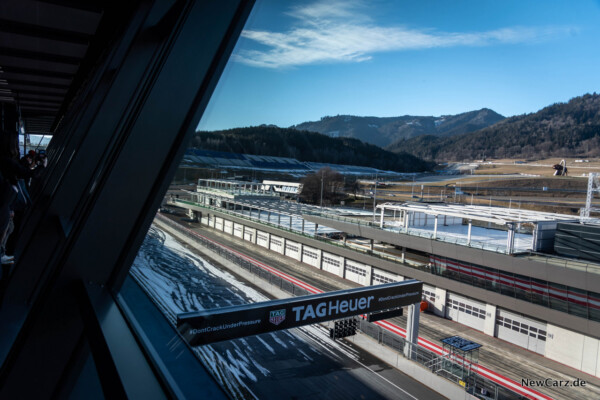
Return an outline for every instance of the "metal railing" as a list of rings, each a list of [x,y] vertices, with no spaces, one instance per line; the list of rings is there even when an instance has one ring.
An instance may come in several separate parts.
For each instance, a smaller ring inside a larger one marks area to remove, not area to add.
[[[469,372],[467,380],[461,380],[457,371],[463,371],[465,367],[463,365],[422,347],[406,341],[406,339],[374,323],[359,318],[358,329],[364,334],[376,339],[378,343],[397,352],[397,357],[404,357],[404,347],[409,345],[408,359],[421,365],[433,373],[465,388],[467,392],[481,399],[492,400],[512,400],[521,399],[522,396],[483,377]],[[226,248],[225,247],[181,226],[167,217],[157,214],[157,219],[205,247],[211,251],[262,279],[270,285],[278,288],[294,296],[303,296],[313,293],[273,273]],[[446,361],[436,363],[441,358]],[[439,363],[443,364],[440,369]]]
[[[519,296],[515,290],[510,288],[504,289],[499,285],[489,286],[485,286],[477,285],[469,275],[460,274],[444,268],[437,267],[429,264],[407,259],[377,250],[372,250],[347,243],[344,244],[342,240],[336,240],[323,236],[304,233],[280,224],[269,223],[262,219],[260,220],[254,217],[225,209],[211,206],[207,206],[179,199],[178,202],[197,206],[209,209],[240,218],[252,221],[257,221],[264,225],[270,226],[293,234],[323,242],[337,247],[351,250],[377,258],[384,260],[402,264],[402,265],[438,276],[480,287],[482,287],[487,290],[518,298],[525,301],[533,302],[529,297],[525,298]],[[557,265],[567,268],[583,270],[594,273],[600,273],[600,265],[584,264],[576,268],[576,262],[572,260],[561,258],[555,258],[560,262],[554,263],[554,258],[545,257],[537,253],[529,252],[530,256],[524,255],[519,255],[519,257],[529,257],[539,262],[544,262],[550,265]],[[350,219],[346,217],[333,216],[337,219]],[[503,290],[512,291],[511,293],[507,292],[503,292]],[[546,307],[549,305],[540,304]]]
[[[227,196],[243,195],[250,196],[263,197],[270,198],[268,197],[276,198],[280,198],[279,194],[266,191],[251,190],[245,189],[227,189],[223,188],[201,187],[197,187],[196,192],[200,194],[204,192],[209,193],[218,193]]]
[[[524,257],[533,261],[543,263],[547,265],[551,265],[574,270],[583,271],[591,273],[600,274],[600,264],[596,263],[575,260],[567,258],[556,256],[549,257],[547,254],[535,252],[528,252]]]
[[[493,244],[483,241],[472,240],[469,244],[466,239],[451,236],[447,236],[438,230],[436,239],[432,233],[417,229],[407,229],[396,230],[381,228],[379,223],[322,212],[309,211],[304,214],[319,216],[324,218],[366,226],[398,233],[402,233],[434,240],[438,240],[467,247],[486,250],[501,253],[506,253],[506,246]],[[401,257],[396,256],[375,250],[369,250],[358,247],[340,243],[329,238],[304,232],[281,223],[276,224],[254,216],[213,206],[206,205],[183,199],[175,199],[173,202],[174,206],[178,202],[208,209],[245,219],[258,222],[302,236],[322,241],[340,247],[349,248],[353,250],[396,262],[402,262]],[[600,264],[589,262],[583,262],[555,256],[550,257],[546,254],[534,252],[529,250],[523,251],[519,254],[519,248],[514,255],[525,257],[537,262],[591,273],[600,274]],[[405,259],[403,263],[415,266],[420,266],[415,263]]]
[[[366,226],[381,230],[421,237],[432,240],[436,240],[459,245],[467,247],[485,250],[500,253],[507,253],[507,245],[492,244],[488,241],[474,240],[469,241],[464,238],[459,238],[455,236],[444,235],[443,231],[438,231],[436,235],[432,232],[419,229],[415,229],[400,227],[396,229],[381,227],[379,222],[368,221],[361,219],[342,216],[324,212],[317,212],[311,211],[306,214],[353,224],[361,226]]]
[[[396,262],[401,262],[425,270],[425,264],[405,259],[403,262],[401,257],[392,255],[378,250],[371,250],[347,243],[345,245],[342,241],[332,239],[327,237],[304,232],[300,230],[292,228],[288,225],[280,223],[276,224],[255,216],[238,211],[234,211],[222,208],[194,202],[189,200],[180,199],[176,199],[169,203],[175,205],[180,203],[215,211],[247,220],[252,221],[297,235],[313,239],[343,248],[347,248],[361,253]]]

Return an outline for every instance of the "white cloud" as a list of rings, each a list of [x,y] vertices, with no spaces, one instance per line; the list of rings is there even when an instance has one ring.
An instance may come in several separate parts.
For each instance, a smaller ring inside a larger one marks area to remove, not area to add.
[[[542,40],[557,33],[560,29],[552,28],[535,28],[513,27],[481,32],[437,32],[430,30],[411,29],[401,26],[384,27],[375,25],[365,12],[367,6],[361,2],[343,2],[319,1],[312,4],[293,8],[288,14],[297,20],[296,25],[286,32],[247,30],[242,31],[242,37],[261,45],[265,49],[241,50],[233,55],[234,60],[256,67],[273,68],[290,67],[309,64],[343,62],[359,62],[371,59],[374,53],[458,46],[486,46],[496,44],[522,43]]]

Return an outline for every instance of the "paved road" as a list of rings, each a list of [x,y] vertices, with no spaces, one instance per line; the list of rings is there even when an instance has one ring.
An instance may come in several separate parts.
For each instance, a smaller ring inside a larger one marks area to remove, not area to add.
[[[552,361],[539,355],[514,345],[486,335],[469,327],[426,313],[421,315],[421,321],[419,335],[438,344],[440,339],[450,336],[459,335],[483,344],[479,359],[482,364],[507,377],[521,383],[521,378],[536,379],[573,380],[578,377],[587,381],[588,385],[583,388],[564,387],[546,388],[535,388],[543,393],[558,399],[564,398],[585,400],[592,399],[600,399],[599,379]],[[222,243],[255,259],[300,279],[324,291],[338,290],[343,288],[356,287],[360,285],[323,271],[318,270],[273,252],[259,249],[232,236],[198,224],[187,224],[187,227],[195,230],[205,236]],[[402,327],[406,327],[406,317],[402,317],[389,320]]]
[[[422,385],[371,355],[353,346],[350,342],[329,340],[326,330],[318,325],[249,337],[196,348],[196,352],[234,398],[283,399],[443,399],[444,397]],[[214,266],[158,229],[152,228],[148,234],[131,270],[134,277],[159,304],[165,314],[173,321],[175,313],[268,300],[263,294],[229,274]]]

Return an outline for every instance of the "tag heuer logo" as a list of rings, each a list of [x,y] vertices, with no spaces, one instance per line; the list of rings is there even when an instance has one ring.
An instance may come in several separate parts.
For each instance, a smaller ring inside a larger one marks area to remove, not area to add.
[[[278,325],[285,320],[286,310],[282,309],[280,310],[271,311],[270,314],[269,320],[272,324],[277,325]]]

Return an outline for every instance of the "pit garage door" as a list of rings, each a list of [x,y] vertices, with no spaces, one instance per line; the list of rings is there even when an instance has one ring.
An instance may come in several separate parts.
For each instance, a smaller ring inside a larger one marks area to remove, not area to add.
[[[446,309],[447,311],[447,317],[452,320],[481,331],[484,331],[485,315],[485,304],[473,300],[465,297],[450,293],[448,296],[448,300]]]
[[[341,267],[343,268],[341,261],[339,257],[333,254],[322,252],[322,269],[326,271],[334,274],[339,275]]]
[[[546,339],[546,333],[547,329],[545,323],[526,318],[518,314],[499,309],[496,321],[496,336],[499,338],[540,354],[544,355]]]

